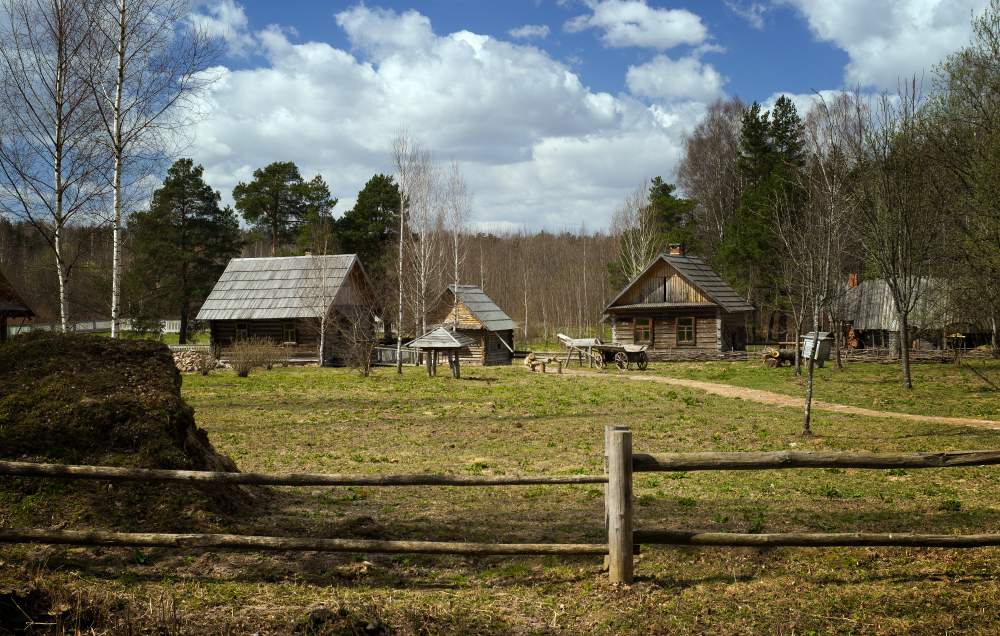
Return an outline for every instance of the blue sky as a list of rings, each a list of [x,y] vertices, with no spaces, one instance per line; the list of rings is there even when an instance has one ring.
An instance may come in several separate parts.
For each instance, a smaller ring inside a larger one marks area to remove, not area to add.
[[[496,2],[463,0],[338,2],[206,0],[191,20],[228,43],[215,82],[201,101],[202,120],[194,131],[189,152],[225,197],[255,169],[275,160],[294,160],[308,176],[320,172],[340,199],[337,212],[349,209],[358,190],[374,172],[390,172],[391,137],[403,129],[442,162],[458,161],[474,195],[474,221],[483,227],[568,229],[606,227],[616,205],[645,179],[660,175],[671,181],[683,154],[683,142],[712,100],[734,96],[768,103],[784,92],[806,111],[815,92],[859,88],[868,93],[893,89],[899,77],[929,73],[936,62],[968,42],[970,18],[987,0],[729,0],[690,2],[643,0],[531,0]]]

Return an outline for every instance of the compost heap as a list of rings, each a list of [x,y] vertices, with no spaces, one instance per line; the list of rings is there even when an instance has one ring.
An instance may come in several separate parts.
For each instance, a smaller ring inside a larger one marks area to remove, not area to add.
[[[196,427],[193,410],[180,398],[181,378],[166,345],[144,340],[112,340],[101,336],[38,334],[24,335],[0,347],[0,459],[75,464],[225,471],[238,471],[231,459],[215,451],[203,430]],[[25,478],[0,478],[0,517],[9,516],[11,526],[61,525],[154,530],[209,530],[224,521],[218,516],[245,510],[262,494],[260,490],[230,485],[195,486],[179,483],[100,482],[93,480],[68,480]]]

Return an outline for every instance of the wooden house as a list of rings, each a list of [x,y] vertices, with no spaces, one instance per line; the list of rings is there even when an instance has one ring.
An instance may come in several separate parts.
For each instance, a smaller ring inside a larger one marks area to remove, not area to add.
[[[460,363],[476,365],[508,365],[512,362],[514,350],[513,332],[514,326],[513,320],[493,302],[480,287],[470,285],[450,285],[432,306],[428,316],[428,322],[454,331],[472,339],[474,343],[459,350]]]
[[[659,255],[609,303],[605,310],[605,319],[611,322],[613,339],[616,343],[647,345],[650,359],[695,359],[719,357],[722,352],[744,350],[746,345],[746,317],[755,308],[745,301],[700,258],[688,255],[682,245],[670,245],[670,252]]]
[[[34,313],[25,303],[21,297],[4,275],[0,271],[0,341],[6,341],[8,333],[8,320],[12,318],[30,319],[34,317]]]
[[[327,314],[322,363],[338,363],[343,361],[344,334],[347,323],[372,320],[373,291],[356,254],[337,255],[232,259],[199,311],[197,320],[208,322],[212,347],[218,357],[225,358],[227,348],[237,340],[255,337],[265,338],[282,345],[293,362],[318,361],[322,315]]]

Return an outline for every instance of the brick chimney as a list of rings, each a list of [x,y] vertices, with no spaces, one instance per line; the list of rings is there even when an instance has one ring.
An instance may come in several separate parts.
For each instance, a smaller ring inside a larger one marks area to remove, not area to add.
[[[686,246],[682,243],[673,243],[669,245],[669,256],[684,256],[686,253]]]

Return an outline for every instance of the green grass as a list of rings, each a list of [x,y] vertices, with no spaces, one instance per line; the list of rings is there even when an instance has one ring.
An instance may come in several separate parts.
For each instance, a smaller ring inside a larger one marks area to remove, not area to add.
[[[912,365],[913,390],[902,388],[902,375],[898,364],[848,363],[839,371],[830,360],[824,367],[815,369],[814,395],[819,400],[880,410],[932,415],[1000,419],[1000,394],[970,370],[946,363],[921,363]],[[765,390],[800,397],[804,396],[805,388],[804,378],[795,377],[793,367],[766,368],[757,356],[746,362],[659,362],[650,364],[649,372],[661,375],[707,381]],[[1000,386],[1000,360],[965,360],[962,365],[973,367]]]
[[[285,633],[316,604],[386,624],[394,633],[492,633],[885,634],[992,633],[1000,594],[1000,550],[840,549],[709,549],[644,547],[636,563],[638,582],[628,590],[612,587],[595,558],[474,558],[409,555],[268,554],[157,550],[7,549],[0,550],[0,589],[27,574],[92,594],[107,594],[140,614],[169,602],[184,633]],[[817,412],[812,439],[800,438],[797,413],[679,388],[614,378],[529,374],[520,368],[464,369],[463,379],[427,378],[420,369],[408,368],[402,377],[380,368],[369,379],[338,369],[294,368],[255,373],[243,380],[228,372],[184,376],[183,394],[216,447],[245,470],[373,473],[570,474],[601,472],[604,424],[630,424],[636,452],[712,450],[855,449],[879,452],[1000,448],[1000,431]],[[895,471],[825,470],[636,474],[637,526],[739,531],[847,531],[1000,532],[997,468]],[[254,517],[228,521],[227,531],[278,535],[518,542],[600,542],[604,540],[602,488],[585,486],[479,488],[285,488]],[[909,396],[913,408],[933,408],[949,392],[943,387],[926,398]],[[874,366],[856,376],[893,383],[895,368]],[[16,505],[0,500],[0,524],[15,525]],[[713,364],[704,373],[748,378]],[[665,372],[692,367],[654,365]],[[784,371],[758,375],[773,382]]]

